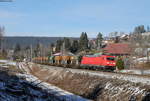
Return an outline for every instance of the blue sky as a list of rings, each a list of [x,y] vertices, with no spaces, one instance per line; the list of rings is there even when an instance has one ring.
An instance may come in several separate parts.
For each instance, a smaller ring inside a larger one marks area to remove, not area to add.
[[[105,37],[109,33],[114,31],[118,31],[129,32],[133,30],[135,26],[140,25],[146,25],[144,26],[150,25],[150,14],[149,12],[150,8],[149,3],[150,5],[150,0],[12,0],[15,2],[0,2],[0,25],[6,26],[5,27],[6,31],[5,35],[8,36],[48,36],[79,37],[82,31],[83,32],[87,32],[89,37],[96,37],[98,32],[102,32]]]

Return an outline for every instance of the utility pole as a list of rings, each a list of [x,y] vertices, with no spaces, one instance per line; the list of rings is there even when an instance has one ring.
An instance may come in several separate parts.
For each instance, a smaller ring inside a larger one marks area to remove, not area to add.
[[[30,50],[31,48],[31,54],[29,55],[31,55],[30,59],[31,57],[31,62],[32,62],[32,43],[30,47],[31,47]]]
[[[100,40],[98,38],[98,45],[97,50],[101,49],[100,48]]]
[[[149,51],[147,47],[147,62],[149,62]]]
[[[3,37],[5,32],[5,28],[0,26],[0,50],[2,55],[3,45],[2,47],[3,41]]]
[[[62,54],[64,55],[66,53],[65,48],[65,42],[63,42],[62,49]]]
[[[42,47],[43,47],[41,43],[40,44],[40,56],[42,59],[43,53]],[[42,60],[41,58],[41,62],[42,64]]]

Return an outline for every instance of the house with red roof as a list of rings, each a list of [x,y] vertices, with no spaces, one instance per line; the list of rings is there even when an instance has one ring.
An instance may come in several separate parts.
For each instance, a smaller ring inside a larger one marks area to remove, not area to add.
[[[131,51],[131,49],[128,43],[110,43],[112,44],[107,44],[107,45],[104,49],[104,53],[107,54],[118,56],[130,55]]]

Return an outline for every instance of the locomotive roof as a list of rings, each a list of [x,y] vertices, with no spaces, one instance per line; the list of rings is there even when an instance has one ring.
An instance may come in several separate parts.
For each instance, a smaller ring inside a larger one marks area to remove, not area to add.
[[[107,55],[85,55],[85,57],[113,57],[115,56]]]

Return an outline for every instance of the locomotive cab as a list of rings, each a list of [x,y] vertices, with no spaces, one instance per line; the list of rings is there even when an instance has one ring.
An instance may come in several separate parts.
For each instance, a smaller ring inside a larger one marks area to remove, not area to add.
[[[115,66],[116,65],[115,58],[116,57],[106,57],[106,65],[109,66]]]

